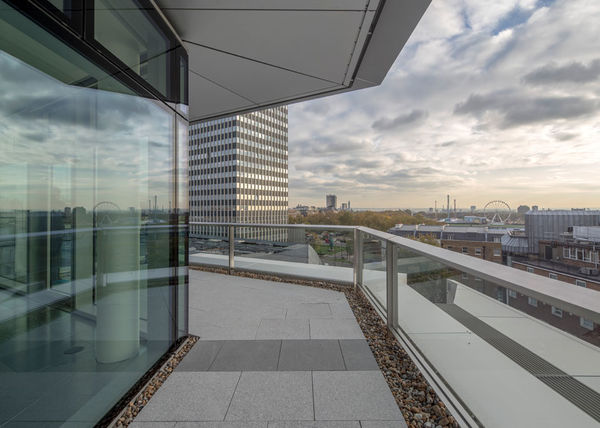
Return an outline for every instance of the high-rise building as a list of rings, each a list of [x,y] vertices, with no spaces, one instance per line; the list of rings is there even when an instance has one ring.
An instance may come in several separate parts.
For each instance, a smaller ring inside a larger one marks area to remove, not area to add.
[[[329,210],[333,210],[337,209],[337,196],[333,194],[329,194],[331,195],[326,195],[326,208]]]
[[[288,110],[284,106],[202,122],[190,124],[189,152],[190,158],[190,221],[287,224],[288,194]],[[249,228],[237,228],[236,235],[247,238],[285,240],[286,230],[274,229],[268,231]],[[228,232],[221,227],[192,225],[191,236],[222,236]]]

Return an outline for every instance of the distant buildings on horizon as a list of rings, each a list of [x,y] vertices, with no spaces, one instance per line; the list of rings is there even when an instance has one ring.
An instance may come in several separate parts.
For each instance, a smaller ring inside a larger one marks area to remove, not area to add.
[[[337,204],[337,195],[333,194],[326,194],[325,207],[308,206],[308,205],[299,204],[295,207],[289,209],[287,214],[294,215],[300,215],[304,216],[315,213],[319,212],[332,211],[338,211]],[[352,210],[350,201],[342,203],[339,211],[350,211]]]

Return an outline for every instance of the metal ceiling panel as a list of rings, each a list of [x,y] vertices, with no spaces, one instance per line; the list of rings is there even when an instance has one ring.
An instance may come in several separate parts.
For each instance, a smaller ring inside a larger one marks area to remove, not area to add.
[[[318,79],[276,67],[270,66],[260,62],[250,61],[228,54],[184,42],[190,58],[189,68],[196,73],[207,78],[256,104],[262,104],[274,100],[284,98],[296,98],[308,93],[343,87],[341,85]]]
[[[349,61],[347,68],[345,77],[343,82],[345,86],[351,85],[355,70],[357,65],[361,59],[362,53],[362,49],[358,48],[364,46],[371,33],[370,32],[376,13],[375,11],[367,11],[363,16],[363,20],[359,29],[359,31],[355,41],[355,48]]]
[[[389,0],[384,3],[383,8],[379,14],[377,22],[360,66],[357,77],[377,84],[381,83],[418,23],[430,4],[430,0]]]
[[[193,114],[190,119],[206,117],[225,114],[233,111],[245,109],[256,106],[255,104],[208,80],[190,71],[189,78],[190,104],[190,115]]]
[[[179,35],[188,51],[190,62],[190,121],[203,120],[237,112],[269,107],[379,85],[429,5],[429,0],[155,0],[164,17]]]
[[[335,83],[343,83],[346,70],[355,46],[355,42],[365,12],[351,11],[276,11],[202,10],[172,10],[169,15],[175,28],[183,41],[197,44],[244,58],[299,72]]]
[[[240,9],[238,10],[259,9],[288,10],[364,10],[368,7],[371,11],[377,8],[378,1],[358,0],[254,0],[159,0],[157,2],[162,9],[174,9],[178,8],[193,9]]]

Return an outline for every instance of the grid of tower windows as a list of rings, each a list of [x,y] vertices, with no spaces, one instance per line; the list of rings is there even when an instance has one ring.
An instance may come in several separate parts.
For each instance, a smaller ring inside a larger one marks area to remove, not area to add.
[[[284,106],[224,118],[190,124],[189,137],[190,220],[208,222],[287,224],[288,194],[288,109]],[[236,229],[236,237],[286,241],[286,230],[244,227]],[[190,232],[192,237],[211,236],[224,236],[228,231],[221,227],[191,225]]]

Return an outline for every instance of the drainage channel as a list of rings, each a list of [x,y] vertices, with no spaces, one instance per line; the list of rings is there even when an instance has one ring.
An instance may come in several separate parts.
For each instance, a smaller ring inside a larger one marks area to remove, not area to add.
[[[458,321],[476,335],[488,343],[563,397],[600,423],[600,394],[515,341],[458,306],[454,304],[438,304],[437,306]]]

